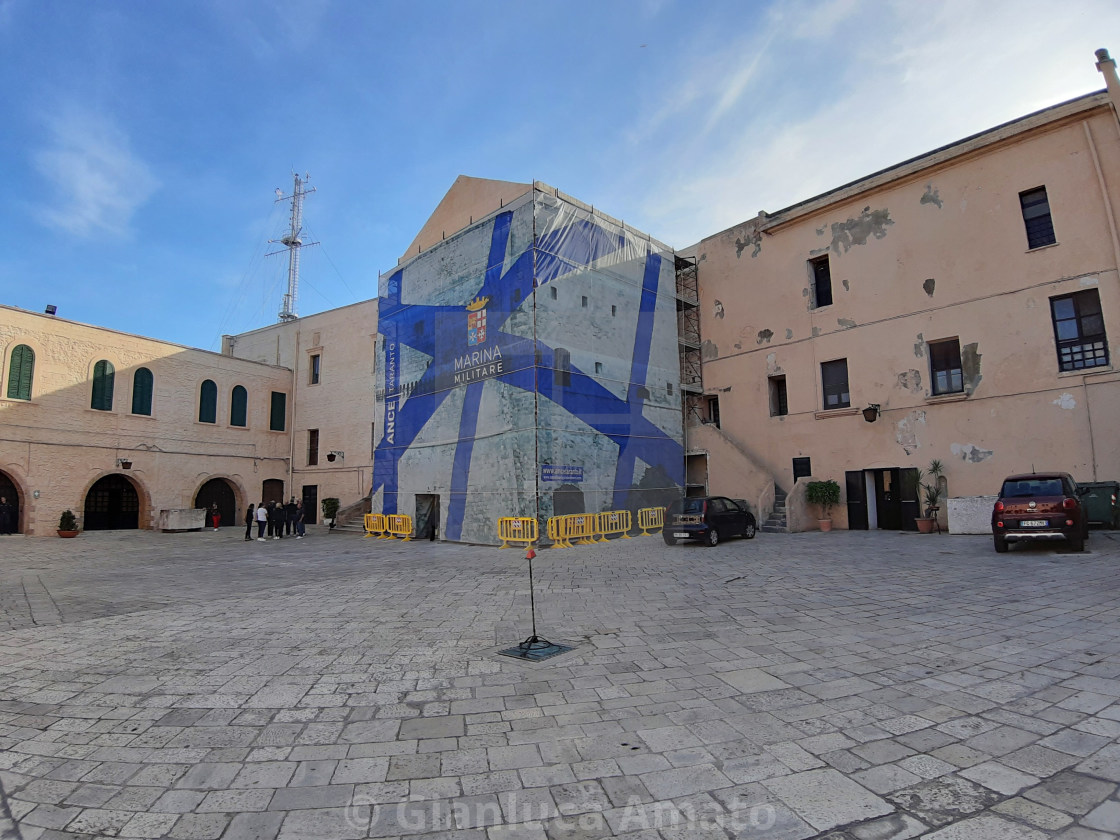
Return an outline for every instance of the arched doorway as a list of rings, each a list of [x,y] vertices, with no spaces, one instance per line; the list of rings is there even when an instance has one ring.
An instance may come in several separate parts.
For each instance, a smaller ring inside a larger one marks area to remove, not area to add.
[[[213,478],[204,483],[196,495],[194,507],[210,509],[212,504],[217,504],[221,517],[221,525],[226,526],[238,524],[236,501],[234,491],[227,479],[219,478]],[[209,519],[206,526],[209,527]]]
[[[13,533],[21,533],[20,520],[20,494],[13,480],[5,473],[0,470],[0,497],[5,498],[7,502],[11,507],[11,515],[10,528]]]
[[[90,489],[86,495],[83,522],[83,528],[88,531],[98,530],[138,529],[139,525],[140,499],[131,481],[118,473],[100,478]]]

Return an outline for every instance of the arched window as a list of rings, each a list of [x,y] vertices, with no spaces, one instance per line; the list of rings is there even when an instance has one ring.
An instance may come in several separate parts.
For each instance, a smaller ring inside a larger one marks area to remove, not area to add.
[[[245,427],[247,424],[247,390],[242,386],[238,385],[233,388],[231,397],[230,420],[230,426]]]
[[[7,392],[8,399],[31,400],[34,365],[34,352],[28,345],[19,345],[12,351],[10,363]]]
[[[132,398],[132,414],[150,416],[152,412],[153,386],[153,375],[149,369],[141,367],[136,370],[134,374]]]
[[[217,386],[212,380],[206,379],[201,386],[198,422],[216,424],[217,390]]]
[[[100,360],[94,365],[91,407],[96,410],[107,411],[112,411],[115,370],[112,363],[106,360]]]

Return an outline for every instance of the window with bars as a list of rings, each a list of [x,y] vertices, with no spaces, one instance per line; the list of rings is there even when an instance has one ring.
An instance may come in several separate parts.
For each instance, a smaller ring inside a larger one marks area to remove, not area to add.
[[[231,394],[230,417],[230,425],[237,427],[247,427],[247,391],[243,386],[237,385],[232,390]]]
[[[821,368],[823,399],[823,406],[825,410],[850,407],[850,398],[847,362],[845,358],[820,364]]]
[[[1050,299],[1059,365],[1061,372],[1108,365],[1109,358],[1107,341],[1098,290],[1091,289]]]
[[[217,398],[217,387],[214,381],[207,379],[202,384],[200,390],[199,410],[198,421],[202,423],[215,424],[216,420]]]
[[[1019,193],[1023,217],[1026,228],[1029,250],[1056,243],[1056,239],[1050,211],[1046,189],[1044,186]]]
[[[788,404],[786,378],[783,374],[782,376],[772,376],[768,378],[770,405],[770,416],[784,416],[788,414]]]
[[[134,372],[132,394],[132,414],[137,415],[151,416],[152,412],[154,377],[149,368],[141,367]]]
[[[94,365],[91,401],[91,408],[103,411],[112,411],[115,371],[114,366],[107,360],[100,360]]]
[[[928,343],[933,395],[939,395],[959,393],[964,391],[959,339],[955,338]]]
[[[35,355],[31,347],[21,344],[14,348],[10,358],[7,387],[7,395],[8,399],[31,400]]]

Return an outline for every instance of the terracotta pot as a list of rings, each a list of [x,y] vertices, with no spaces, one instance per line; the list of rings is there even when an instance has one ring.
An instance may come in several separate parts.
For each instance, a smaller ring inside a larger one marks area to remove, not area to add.
[[[820,531],[832,531],[832,521],[829,519],[819,519],[818,523]]]
[[[928,534],[933,532],[935,521],[933,518],[927,518],[917,517],[915,521],[919,533]]]
[[[58,536],[64,538],[73,538],[79,535],[80,531],[76,530],[71,531],[57,530]]]

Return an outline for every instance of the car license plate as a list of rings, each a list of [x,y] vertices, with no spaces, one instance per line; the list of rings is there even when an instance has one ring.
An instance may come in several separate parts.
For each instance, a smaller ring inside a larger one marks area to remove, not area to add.
[[[674,532],[673,537],[682,539],[690,537],[688,533],[680,532]]]
[[[1021,527],[1045,527],[1049,524],[1047,520],[1023,520],[1019,523]]]

